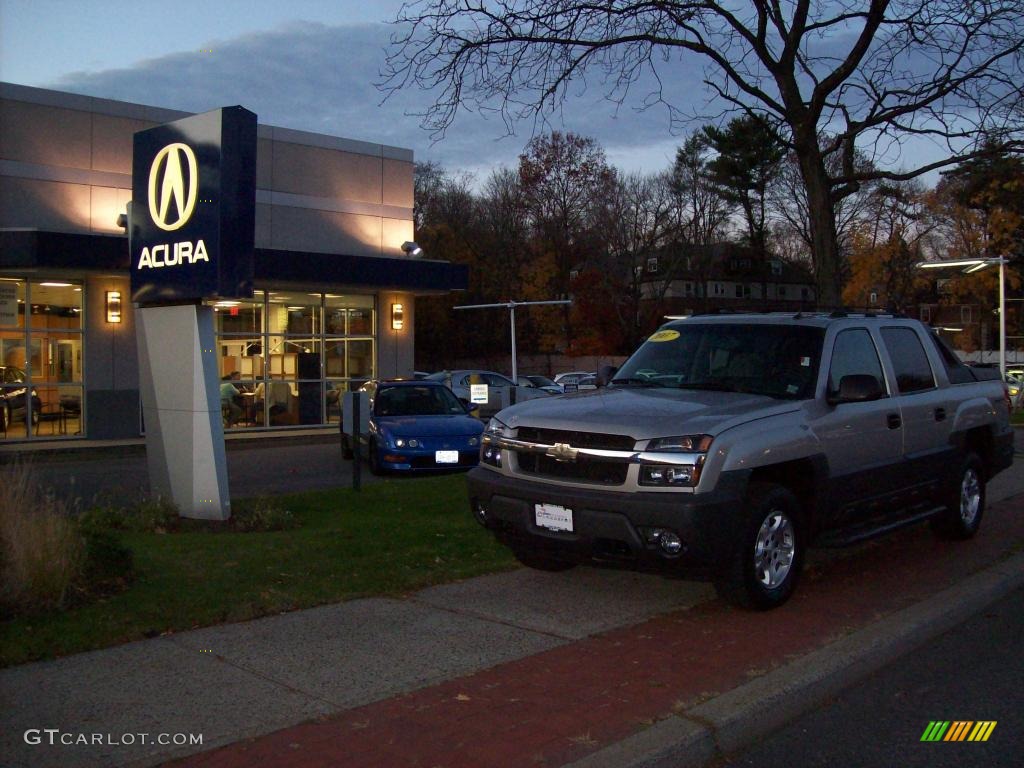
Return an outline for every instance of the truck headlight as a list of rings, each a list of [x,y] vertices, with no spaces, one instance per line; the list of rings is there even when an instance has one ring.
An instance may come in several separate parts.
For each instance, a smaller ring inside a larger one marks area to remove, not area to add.
[[[688,454],[693,460],[679,463],[667,461],[663,462],[642,462],[640,466],[639,484],[643,486],[672,487],[693,487],[698,483],[702,466],[713,438],[708,435],[687,435],[653,439],[648,445],[645,452]]]
[[[489,422],[483,434],[481,442],[481,459],[483,463],[498,468],[502,468],[502,451],[497,442],[498,438],[504,436],[507,426],[496,418],[492,417]]]

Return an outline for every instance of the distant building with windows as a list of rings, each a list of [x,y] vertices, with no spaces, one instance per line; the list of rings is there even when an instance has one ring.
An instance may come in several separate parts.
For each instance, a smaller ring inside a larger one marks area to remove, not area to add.
[[[678,252],[666,253],[648,258],[642,272],[643,295],[650,300],[662,299],[666,314],[689,314],[719,310],[756,311],[796,311],[814,308],[816,304],[816,292],[810,271],[801,265],[796,265],[771,256],[764,257],[742,246],[730,243],[722,243],[704,247],[693,246]]]

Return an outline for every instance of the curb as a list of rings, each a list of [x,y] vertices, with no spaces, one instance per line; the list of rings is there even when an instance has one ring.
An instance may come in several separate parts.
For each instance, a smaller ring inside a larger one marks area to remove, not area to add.
[[[680,768],[703,765],[712,759],[742,749],[825,702],[829,698],[975,615],[997,600],[1024,585],[1024,553],[1019,553],[937,594],[722,695],[661,720],[649,728],[575,762],[564,768]]]

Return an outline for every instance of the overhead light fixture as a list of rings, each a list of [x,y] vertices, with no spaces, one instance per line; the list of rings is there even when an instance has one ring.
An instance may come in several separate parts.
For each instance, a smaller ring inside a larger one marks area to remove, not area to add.
[[[402,330],[404,326],[404,306],[400,303],[391,303],[391,326],[393,330]]]
[[[122,296],[120,291],[107,291],[105,295],[106,319],[107,323],[122,323]]]
[[[42,287],[72,287],[73,283],[61,282],[41,282],[40,285]]]
[[[401,250],[411,257],[417,257],[423,254],[423,250],[416,242],[410,241],[406,241],[401,246]]]

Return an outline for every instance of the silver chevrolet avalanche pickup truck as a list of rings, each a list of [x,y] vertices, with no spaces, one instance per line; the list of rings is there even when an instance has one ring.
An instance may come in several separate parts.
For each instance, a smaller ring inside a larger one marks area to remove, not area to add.
[[[525,402],[502,410],[489,423],[482,442],[480,465],[467,476],[472,513],[526,565],[548,571],[588,563],[711,578],[724,599],[763,610],[785,603],[796,586],[808,544],[845,546],[926,518],[942,537],[968,539],[978,530],[984,509],[986,481],[1013,462],[1009,397],[996,371],[969,368],[921,322],[887,315],[836,314],[747,314],[698,316],[669,323],[652,335],[603,388],[592,391]]]

